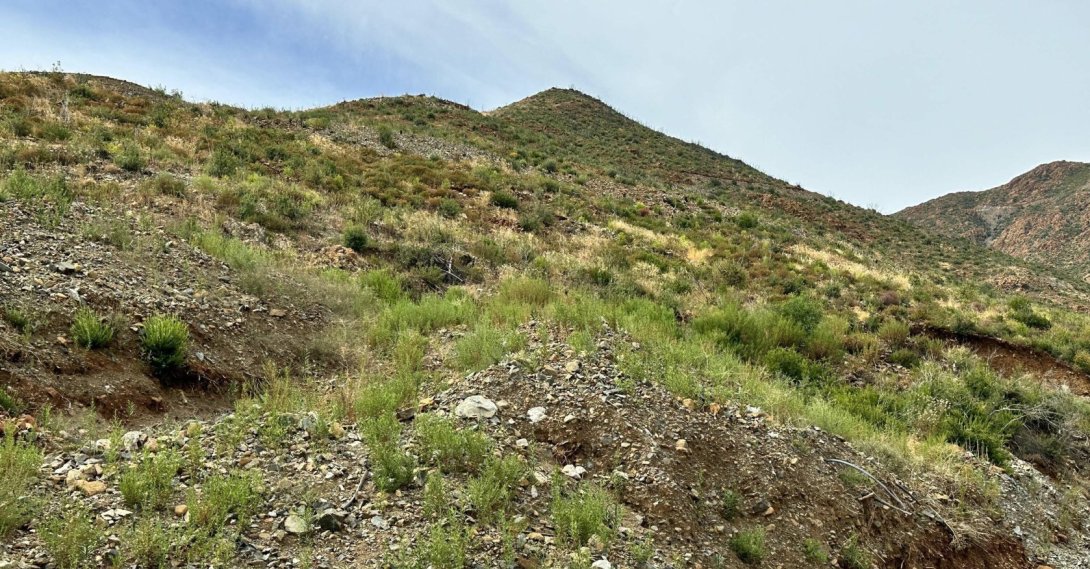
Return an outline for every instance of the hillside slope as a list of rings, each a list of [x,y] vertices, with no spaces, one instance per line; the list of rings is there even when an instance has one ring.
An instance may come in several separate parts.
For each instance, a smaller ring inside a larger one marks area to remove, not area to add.
[[[1039,166],[1001,186],[986,191],[953,193],[903,210],[894,215],[951,237],[965,237],[974,242],[1014,256],[1047,264],[1072,271],[1085,278],[1090,277],[1090,164],[1061,161]]]
[[[204,103],[106,78],[60,73],[0,73],[0,561],[18,566],[580,567],[883,567],[1081,567],[1090,538],[1086,467],[1090,460],[1090,348],[1087,285],[1043,266],[963,241],[948,241],[906,223],[794,187],[728,157],[649,130],[583,93],[553,89],[487,114],[424,95],[366,99],[305,111],[249,110]]]

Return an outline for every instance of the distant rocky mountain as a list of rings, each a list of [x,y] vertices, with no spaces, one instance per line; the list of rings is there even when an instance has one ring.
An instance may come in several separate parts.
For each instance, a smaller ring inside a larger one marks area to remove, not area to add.
[[[1074,271],[1085,278],[1090,272],[1090,164],[1066,161],[1058,161],[1039,166],[1001,186],[986,191],[953,193],[898,212],[896,216],[949,236],[967,238],[974,242],[1021,258],[1048,263],[1063,269]]]

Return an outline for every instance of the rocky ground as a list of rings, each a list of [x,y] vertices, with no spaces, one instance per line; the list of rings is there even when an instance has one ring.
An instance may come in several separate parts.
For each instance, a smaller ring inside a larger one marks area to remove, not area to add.
[[[867,543],[866,561],[882,567],[1019,567],[1026,545],[1039,549],[1057,567],[1084,567],[1085,536],[1075,531],[1066,542],[1043,548],[1035,541],[1048,516],[1030,513],[1031,493],[1049,493],[1049,481],[1022,465],[1013,477],[998,473],[1013,506],[1004,510],[1011,528],[968,539],[942,517],[956,500],[919,480],[900,480],[841,440],[817,429],[784,428],[755,407],[724,407],[674,398],[658,387],[632,382],[617,368],[618,348],[639,349],[622,335],[605,328],[592,353],[578,353],[565,344],[552,342],[531,322],[527,350],[516,357],[460,379],[397,413],[406,426],[422,415],[449,418],[460,427],[488,435],[494,456],[518,456],[530,467],[513,492],[510,525],[476,524],[478,513],[466,505],[467,474],[448,477],[450,499],[460,520],[474,528],[468,566],[499,567],[510,558],[520,567],[593,565],[597,567],[743,566],[730,545],[738,533],[758,529],[765,535],[765,567],[801,567],[815,564],[798,543],[813,543],[835,564],[857,542]],[[135,518],[151,516],[125,499],[124,472],[155,455],[181,457],[169,477],[170,489],[160,508],[165,525],[181,532],[194,523],[192,511],[217,475],[247,476],[258,502],[238,532],[239,561],[249,566],[294,567],[390,566],[419,552],[433,527],[424,488],[429,468],[418,467],[409,486],[389,494],[376,489],[374,461],[356,424],[326,423],[316,412],[271,413],[257,400],[245,400],[233,413],[205,420],[191,420],[94,439],[87,432],[54,430],[27,417],[4,426],[38,442],[46,449],[41,479],[32,493],[56,507],[77,502],[91,512],[106,538],[94,544],[94,558],[103,565],[118,558]],[[582,549],[561,546],[549,505],[558,488],[609,487],[619,499],[612,542],[590,540]],[[35,522],[0,549],[8,567],[51,567]],[[420,452],[420,442],[407,433],[398,444],[410,454]],[[855,557],[839,565],[853,568]],[[240,523],[232,513],[225,523]]]

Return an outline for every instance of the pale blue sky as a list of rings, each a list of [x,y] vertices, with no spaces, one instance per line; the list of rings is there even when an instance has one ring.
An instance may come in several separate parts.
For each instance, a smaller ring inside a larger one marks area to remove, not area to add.
[[[47,69],[57,60],[65,70],[102,74],[182,91],[188,99],[210,99],[252,107],[300,108],[383,94],[428,93],[483,109],[495,108],[551,86],[573,86],[594,95],[649,126],[709,146],[804,187],[887,212],[952,191],[993,187],[1039,163],[1061,159],[1090,161],[1090,3],[1079,0],[789,1],[499,0],[280,0],[162,1],[4,0],[0,5],[0,69]]]

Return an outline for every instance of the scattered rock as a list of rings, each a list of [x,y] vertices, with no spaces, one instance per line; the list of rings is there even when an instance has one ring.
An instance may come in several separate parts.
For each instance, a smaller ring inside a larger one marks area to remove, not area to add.
[[[612,565],[607,559],[601,559],[596,561],[591,564],[592,569],[612,569]]]
[[[107,487],[105,483],[101,481],[95,481],[79,480],[75,482],[74,486],[83,492],[87,496],[94,496],[102,493],[106,491]]]
[[[176,517],[185,517],[188,512],[188,506],[185,504],[179,504],[173,507],[173,511]]]
[[[562,473],[569,477],[577,480],[582,478],[583,474],[585,474],[586,470],[584,467],[570,464],[566,464],[562,469]]]
[[[295,514],[291,514],[284,520],[284,529],[289,533],[297,535],[303,535],[309,533],[310,529],[307,523],[302,517]]]
[[[64,261],[54,265],[54,269],[59,273],[67,275],[72,274],[79,270],[78,265],[70,262]]]
[[[497,407],[495,403],[488,398],[478,395],[473,395],[463,400],[455,409],[455,414],[460,417],[474,419],[485,419],[493,417],[497,411]]]
[[[534,407],[529,409],[527,413],[530,422],[535,424],[538,423],[546,418],[546,409],[543,407]]]
[[[141,449],[144,445],[148,438],[148,435],[140,431],[128,431],[122,437],[122,442],[123,448],[127,451],[133,451]]]

